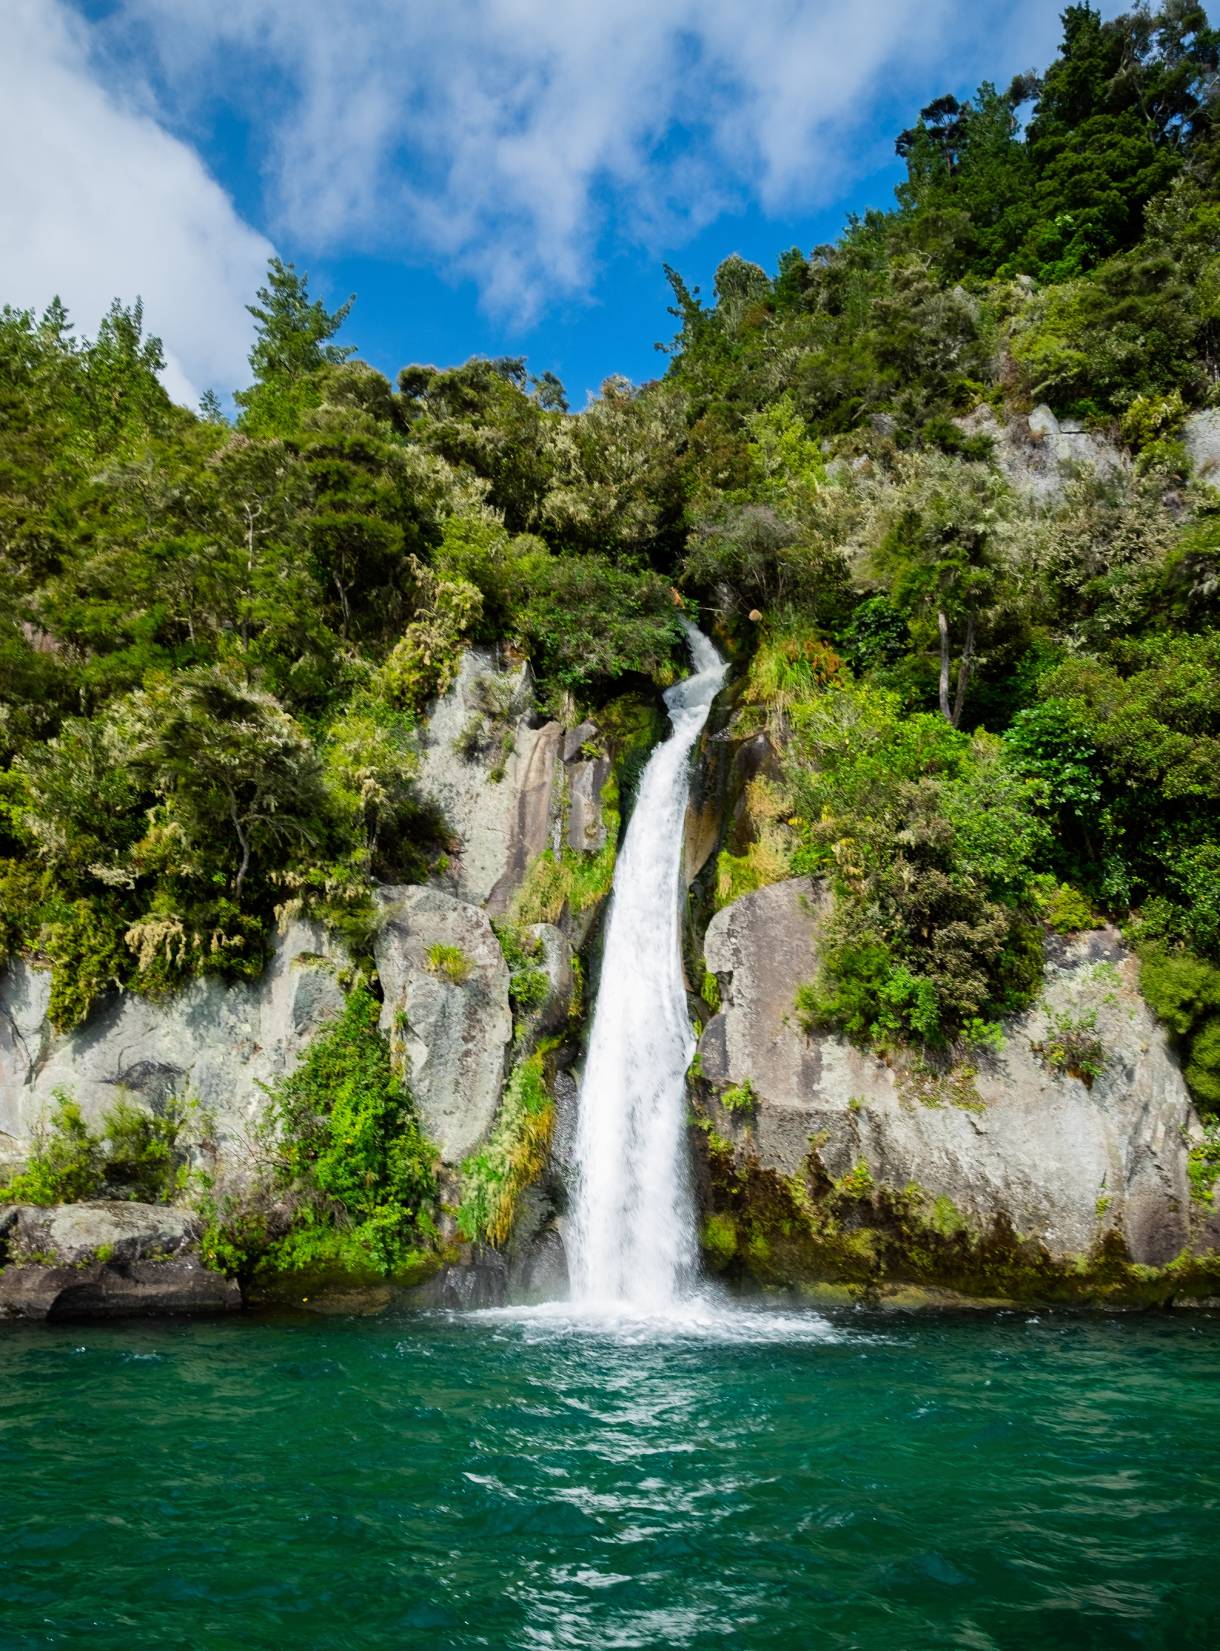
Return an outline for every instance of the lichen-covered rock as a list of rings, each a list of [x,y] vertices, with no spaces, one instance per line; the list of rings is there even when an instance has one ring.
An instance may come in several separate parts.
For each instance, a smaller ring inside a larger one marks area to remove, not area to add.
[[[1208,408],[1190,414],[1183,424],[1183,440],[1196,477],[1200,480],[1214,487],[1220,485],[1220,409]]]
[[[20,1261],[35,1256],[49,1263],[72,1266],[100,1259],[123,1263],[152,1259],[163,1260],[192,1248],[200,1236],[200,1222],[191,1212],[175,1207],[123,1201],[103,1201],[42,1207],[28,1205],[8,1206],[9,1217],[2,1239],[11,1260]]]
[[[705,960],[720,982],[721,1009],[702,1033],[701,1072],[717,1091],[749,1081],[758,1099],[754,1117],[723,1114],[717,1123],[742,1153],[784,1176],[796,1175],[812,1151],[826,1176],[841,1179],[862,1163],[874,1182],[899,1190],[915,1183],[930,1199],[942,1198],[981,1231],[999,1220],[1059,1258],[1083,1254],[1111,1232],[1121,1236],[1133,1261],[1160,1264],[1192,1242],[1214,1243],[1218,1234],[1194,1230],[1187,1178],[1188,1140],[1200,1129],[1177,1065],[1137,988],[1137,964],[1112,930],[1094,931],[1052,946],[1039,1007],[1007,1025],[1004,1051],[938,1078],[901,1064],[890,1065],[834,1036],[805,1036],[792,1007],[797,986],[813,976],[825,898],[808,879],[792,879],[745,897],[716,915],[705,938]],[[1052,1015],[1094,1024],[1103,1063],[1092,1084],[1053,1066],[1044,1051]]]
[[[344,994],[338,977],[349,961],[339,944],[318,925],[295,919],[276,940],[268,965],[256,982],[227,984],[215,978],[195,981],[171,999],[156,1001],[116,992],[101,1003],[84,1026],[68,1034],[56,1033],[48,1019],[49,973],[18,959],[0,975],[0,1160],[18,1162],[28,1154],[33,1130],[51,1106],[56,1089],[68,1091],[92,1123],[122,1094],[156,1109],[172,1096],[196,1098],[213,1117],[222,1167],[239,1168],[244,1159],[244,1142],[265,1104],[264,1086],[294,1068],[314,1033],[343,1008]]]
[[[382,889],[377,896],[382,913],[374,948],[384,996],[381,1024],[390,1037],[395,1060],[418,1102],[423,1124],[448,1164],[458,1163],[480,1142],[493,1121],[501,1092],[512,1025],[508,996],[509,973],[486,912],[433,887],[413,886]],[[428,955],[436,946],[455,948],[464,962],[455,971],[439,967]]]
[[[1083,470],[1102,475],[1116,475],[1127,467],[1127,460],[1115,445],[1085,428],[1081,420],[1060,419],[1043,403],[1027,416],[1001,421],[989,406],[981,405],[968,415],[955,421],[965,434],[989,436],[998,466],[1014,490],[1039,503],[1054,503],[1074,471]]]
[[[557,723],[531,728],[532,689],[527,665],[518,662],[502,669],[487,650],[468,650],[453,685],[432,707],[422,732],[419,786],[424,795],[440,809],[453,835],[455,849],[448,872],[452,892],[464,899],[481,905],[495,895],[496,909],[503,909],[530,860],[546,845],[562,731]]]

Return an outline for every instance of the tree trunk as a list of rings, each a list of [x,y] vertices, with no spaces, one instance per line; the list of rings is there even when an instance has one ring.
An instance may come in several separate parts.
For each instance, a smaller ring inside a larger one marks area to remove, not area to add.
[[[975,638],[975,616],[972,609],[968,614],[966,637],[964,647],[959,666],[955,698],[951,720],[953,727],[958,728],[963,711],[966,694],[972,667]]]
[[[230,793],[230,814],[241,850],[241,859],[234,887],[234,899],[239,904],[244,879],[247,872],[250,858],[250,850],[248,838],[242,826],[238,812],[235,797]]]
[[[950,648],[947,613],[941,607],[937,613],[940,648],[939,703],[941,712],[947,721],[953,722],[949,701]]]

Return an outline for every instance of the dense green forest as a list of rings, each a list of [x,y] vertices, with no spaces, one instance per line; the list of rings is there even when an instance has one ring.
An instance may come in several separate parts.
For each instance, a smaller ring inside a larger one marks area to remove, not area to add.
[[[108,988],[163,994],[198,972],[257,974],[278,912],[306,907],[358,939],[370,920],[370,880],[424,877],[444,843],[413,787],[416,721],[471,641],[496,641],[529,657],[545,708],[572,718],[628,687],[669,682],[683,665],[675,587],[741,662],[740,709],[773,737],[774,770],[752,790],[753,840],[720,858],[721,899],[798,871],[826,874],[836,895],[825,964],[801,995],[801,1014],[872,1045],[994,1043],[1000,1019],[1037,993],[1044,933],[1115,920],[1140,950],[1146,995],[1175,1033],[1196,1099],[1220,1108],[1220,496],[1193,477],[1181,431],[1190,412],[1220,403],[1220,36],[1187,0],[1105,21],[1086,4],[1067,7],[1059,56],[1043,75],[932,103],[897,141],[908,172],[893,209],[851,221],[836,245],[783,253],[774,276],[736,256],[720,265],[710,301],[670,271],[676,325],[663,376],[641,388],[613,378],[585,411],[569,412],[561,383],[515,359],[404,368],[395,385],[335,342],[349,306],[330,312],[293,267],[275,260],[252,307],[258,333],[233,423],[210,393],[196,414],[169,402],[139,307],[116,302],[92,339],[78,337],[62,307],[0,314],[0,948],[50,960],[56,1024],[78,1025]],[[1075,475],[1054,496],[1028,497],[997,466],[996,430],[1041,402],[1119,447],[1125,463]]]

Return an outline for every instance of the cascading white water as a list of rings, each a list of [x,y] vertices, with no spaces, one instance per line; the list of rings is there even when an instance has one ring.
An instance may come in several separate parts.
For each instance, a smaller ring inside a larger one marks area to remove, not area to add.
[[[664,695],[673,730],[645,766],[616,869],[597,1000],[580,1094],[576,1151],[577,1179],[572,1249],[573,1297],[586,1307],[655,1311],[676,1301],[693,1278],[695,1258],[692,1205],[684,1143],[686,1107],[685,1074],[694,1050],[680,960],[679,915],[684,819],[689,791],[689,757],[727,668],[705,635],[683,622],[696,671]]]

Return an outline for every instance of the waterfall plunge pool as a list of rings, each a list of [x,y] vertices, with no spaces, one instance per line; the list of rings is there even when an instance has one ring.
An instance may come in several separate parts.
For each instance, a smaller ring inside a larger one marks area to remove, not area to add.
[[[8,1328],[0,1341],[0,1643],[6,1651],[81,1645],[97,1651],[368,1651],[638,1647],[848,1648],[859,1651],[1199,1648],[1216,1644],[1220,1618],[1213,1578],[1220,1493],[1220,1316],[889,1315],[697,1310],[668,1320],[587,1320],[559,1307],[528,1312]]]

